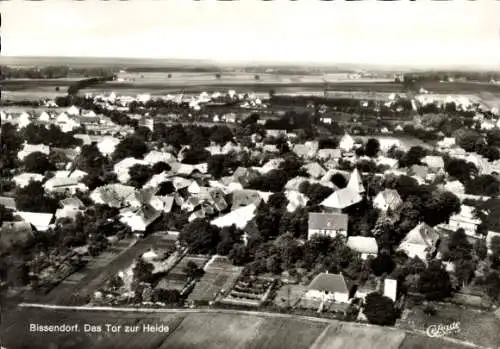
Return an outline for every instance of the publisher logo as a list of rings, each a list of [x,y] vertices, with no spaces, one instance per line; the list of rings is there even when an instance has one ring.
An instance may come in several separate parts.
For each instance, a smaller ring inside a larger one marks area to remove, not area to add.
[[[450,334],[454,334],[460,332],[460,322],[452,322],[454,323],[446,324],[437,324],[431,325],[427,328],[426,332],[429,337],[442,337]]]

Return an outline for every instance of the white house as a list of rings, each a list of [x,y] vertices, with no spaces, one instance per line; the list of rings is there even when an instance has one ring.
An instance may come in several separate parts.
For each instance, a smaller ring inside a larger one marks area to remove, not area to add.
[[[244,206],[236,209],[223,216],[217,218],[211,221],[211,224],[216,226],[220,228],[228,227],[234,224],[238,229],[244,229],[250,221],[254,218],[257,207],[254,203],[246,206]]]
[[[37,231],[46,231],[49,227],[54,215],[51,213],[41,213],[29,212],[19,211],[15,214],[19,216],[24,220],[29,223],[36,228]]]
[[[45,191],[49,193],[57,192],[62,193],[68,192],[72,194],[75,194],[77,190],[84,192],[88,190],[88,188],[85,184],[81,183],[78,179],[69,177],[52,177],[43,184]]]
[[[23,188],[27,186],[31,181],[40,182],[44,179],[44,176],[40,174],[34,173],[22,173],[18,175],[13,177],[13,180],[17,187]]]
[[[431,227],[425,223],[422,222],[410,231],[399,245],[398,250],[405,252],[410,258],[419,257],[423,261],[425,261],[428,253],[433,254],[436,250],[440,237],[438,233]]]
[[[373,206],[381,211],[385,212],[389,209],[394,212],[403,204],[403,202],[397,190],[391,189],[385,189],[377,194],[377,195],[373,201]]]
[[[465,231],[467,235],[475,236],[477,227],[481,224],[481,220],[475,216],[473,207],[466,205],[461,205],[461,212],[450,217],[449,221],[448,226],[451,230],[456,230],[461,228]]]
[[[349,290],[345,280],[342,274],[338,274],[320,273],[312,280],[304,297],[308,299],[318,300],[323,302],[332,301],[339,303],[349,303]]]
[[[118,180],[122,183],[127,183],[130,179],[129,171],[133,166],[138,165],[148,165],[147,161],[137,159],[130,157],[122,160],[113,166],[114,171],[117,175]]]
[[[287,207],[287,211],[290,212],[294,212],[298,209],[306,206],[308,201],[308,198],[303,194],[297,191],[291,190],[287,190],[286,192],[285,190],[285,195],[288,201]]]
[[[345,152],[349,152],[349,151],[353,150],[354,146],[354,140],[350,135],[346,133],[342,138],[340,141],[339,146],[340,149]]]
[[[448,182],[442,187],[446,190],[455,194],[465,194],[465,187],[460,181],[456,180]]]
[[[333,238],[338,235],[347,236],[348,222],[348,217],[346,214],[338,213],[326,213],[310,212],[308,222],[308,239],[310,239],[316,235],[323,235],[328,236]]]
[[[42,154],[49,155],[50,153],[50,147],[46,145],[40,144],[33,145],[31,144],[26,143],[23,145],[23,149],[18,152],[18,159],[22,161],[27,156],[32,153],[37,152],[44,153]]]
[[[102,154],[107,156],[112,154],[115,151],[116,147],[120,142],[120,140],[116,138],[110,136],[106,136],[102,138],[102,140],[97,143],[97,147],[101,153]]]
[[[383,295],[389,298],[394,302],[396,301],[397,297],[397,280],[393,279],[386,278],[384,281],[384,291]]]
[[[350,236],[347,241],[346,245],[351,249],[361,254],[361,259],[365,259],[371,256],[376,257],[378,254],[378,245],[376,239],[372,237],[356,236]]]
[[[80,109],[73,105],[74,106],[69,107],[66,111],[67,114],[72,116],[76,116],[80,114]]]

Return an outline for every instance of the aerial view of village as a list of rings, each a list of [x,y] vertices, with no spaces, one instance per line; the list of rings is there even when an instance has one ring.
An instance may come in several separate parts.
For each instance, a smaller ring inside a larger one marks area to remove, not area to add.
[[[118,58],[43,53],[25,54],[1,55],[0,59],[0,308],[0,345],[5,349],[99,348],[322,349],[365,348],[385,349],[500,348],[500,57],[496,68],[409,68],[353,64],[223,63],[206,59]],[[23,23],[62,10],[33,1],[34,5],[2,4],[8,16],[18,14],[22,6],[38,6],[41,12],[26,17]],[[87,12],[68,11],[68,18],[86,18],[96,8],[82,3]],[[10,21],[2,27],[2,42],[8,47]],[[64,47],[56,37],[53,44]]]

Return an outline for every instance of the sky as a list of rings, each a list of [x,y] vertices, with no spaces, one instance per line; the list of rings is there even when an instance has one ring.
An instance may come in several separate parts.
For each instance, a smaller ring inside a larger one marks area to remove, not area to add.
[[[79,1],[59,0],[31,1],[12,0],[0,2],[2,51],[3,56],[52,56],[209,59],[224,62],[271,62],[358,63],[431,66],[458,65],[500,68],[500,1],[489,0],[471,1],[433,1],[429,0],[384,2],[369,0],[359,2],[306,0],[292,2],[285,0],[266,2],[255,0],[243,0],[228,2],[209,0],[196,1],[180,0]]]

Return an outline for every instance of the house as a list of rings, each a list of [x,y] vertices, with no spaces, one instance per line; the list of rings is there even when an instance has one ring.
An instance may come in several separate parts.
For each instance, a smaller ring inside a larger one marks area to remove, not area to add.
[[[490,174],[491,172],[491,168],[490,164],[487,159],[480,155],[476,153],[470,153],[465,160],[474,164],[478,170],[480,174]]]
[[[145,155],[144,160],[144,161],[151,165],[153,165],[160,162],[168,163],[177,162],[177,160],[175,156],[170,153],[166,152],[162,152],[154,150]]]
[[[389,298],[394,302],[396,302],[397,298],[397,280],[393,279],[387,278],[385,279],[384,280],[384,290],[383,294],[384,296]]]
[[[371,256],[376,257],[378,254],[378,245],[376,239],[372,237],[356,236],[350,236],[347,240],[346,245],[351,249],[361,254],[361,259],[366,259]]]
[[[116,147],[120,142],[120,140],[114,137],[108,136],[104,136],[97,144],[98,149],[103,155],[108,156],[112,154],[115,151]]]
[[[64,193],[68,192],[74,195],[77,190],[84,192],[88,190],[88,188],[85,184],[81,183],[78,179],[69,177],[52,177],[43,184],[44,189],[48,193],[54,193],[52,192]]]
[[[327,213],[309,212],[308,229],[308,239],[310,239],[315,235],[324,235],[329,236],[333,238],[338,235],[347,236],[348,222],[348,217],[346,214],[338,213]]]
[[[266,144],[262,147],[262,151],[264,152],[273,153],[279,153],[279,150],[276,145],[270,144]]]
[[[231,195],[231,204],[232,202],[231,210],[234,210],[240,207],[247,206],[253,204],[258,207],[262,200],[266,202],[273,193],[269,192],[262,192],[257,190],[245,189],[240,190],[234,190]]]
[[[211,221],[211,224],[216,226],[220,228],[232,226],[234,224],[237,228],[241,229],[245,229],[248,223],[252,221],[255,216],[256,211],[257,207],[254,203],[246,206],[240,207],[232,211],[225,215],[219,217]]]
[[[79,181],[86,177],[88,173],[77,169],[72,171],[68,170],[63,170],[54,172],[54,177],[57,178],[69,178],[74,179]]]
[[[266,132],[266,137],[278,138],[281,136],[285,136],[287,135],[287,131],[286,130],[276,129],[267,129]]]
[[[355,144],[354,140],[350,135],[346,133],[341,139],[339,143],[339,148],[344,152],[349,152],[354,149],[354,144]]]
[[[451,181],[444,184],[443,189],[447,191],[451,192],[455,194],[465,194],[465,187],[460,181],[456,180],[452,181]]]
[[[49,155],[50,153],[50,147],[45,145],[41,144],[34,145],[25,143],[23,146],[23,149],[18,152],[18,159],[22,161],[27,156],[32,153],[37,152],[44,153],[42,154]]]
[[[379,166],[384,166],[389,168],[390,169],[394,169],[398,168],[399,160],[396,159],[383,156],[379,156],[376,160],[376,165]]]
[[[0,196],[0,205],[4,206],[7,209],[15,211],[17,208],[16,203],[14,198],[4,196]]]
[[[339,303],[349,303],[349,289],[343,275],[341,274],[320,273],[312,280],[304,297],[307,299],[312,299],[324,301],[333,301]]]
[[[26,222],[34,226],[36,230],[42,232],[48,230],[54,216],[52,213],[41,213],[31,212],[17,211],[16,214],[20,217]]]
[[[359,193],[357,194],[362,194],[366,191],[365,190],[361,176],[357,168],[355,168],[351,174],[347,185],[346,188],[348,188],[354,192]]]
[[[476,231],[477,227],[481,224],[481,220],[475,215],[474,211],[474,207],[466,205],[461,205],[460,213],[453,215],[449,218],[449,222],[446,226],[447,229],[454,231],[461,228],[465,231],[467,235],[475,237],[476,235]]]
[[[490,255],[493,253],[491,249],[492,240],[495,238],[498,239],[500,239],[500,233],[491,231],[488,231],[486,238],[486,245],[488,250],[488,254]]]
[[[294,153],[298,156],[305,159],[310,158],[312,158],[316,156],[317,148],[306,142],[307,143],[302,144],[298,144],[294,145],[293,150]]]
[[[126,200],[129,196],[133,195],[136,189],[133,187],[115,183],[107,185],[94,189],[90,195],[90,199],[97,204],[103,204],[107,205],[111,207],[121,208],[125,204]]]
[[[302,168],[306,170],[310,177],[315,178],[319,178],[323,177],[326,173],[326,171],[320,164],[316,162],[312,162],[312,163],[305,164]]]
[[[34,236],[32,226],[29,222],[21,221],[19,222],[4,222],[0,228],[0,251],[5,251],[15,244],[24,244],[31,240]]]
[[[302,208],[306,206],[309,199],[303,194],[297,191],[290,190],[286,190],[288,191],[285,191],[285,195],[288,201],[287,207],[287,211],[290,212],[295,212],[297,209]]]
[[[113,168],[117,176],[117,178],[121,183],[125,183],[129,181],[130,179],[129,171],[133,166],[138,165],[148,165],[148,163],[143,160],[136,159],[131,157],[128,157],[115,164]]]
[[[391,137],[380,137],[378,139],[380,146],[380,150],[385,153],[387,153],[391,148],[395,147],[401,150],[402,146],[402,145],[399,139]]]
[[[426,224],[425,222],[420,223],[408,233],[400,244],[398,250],[405,252],[410,258],[419,257],[422,261],[426,261],[427,255],[430,254],[435,254],[437,248],[440,240],[440,236],[433,228]]]
[[[13,180],[17,187],[23,188],[27,186],[31,181],[39,182],[43,181],[44,177],[43,175],[35,173],[22,173],[18,175],[13,177]]]
[[[436,171],[444,168],[444,161],[442,157],[440,156],[434,156],[428,155],[424,157],[423,157],[421,161],[422,163],[427,165],[430,170]]]
[[[437,142],[437,145],[439,149],[443,150],[452,148],[456,143],[456,139],[453,137],[445,137],[445,138]]]
[[[347,187],[336,191],[324,200],[320,205],[328,209],[332,209],[338,211],[346,208],[358,203],[362,201],[362,196]]]
[[[393,212],[397,211],[401,206],[403,202],[397,190],[391,189],[385,189],[377,194],[373,202],[373,206],[377,209],[381,210],[382,212],[386,212],[390,209]]]
[[[72,116],[76,116],[80,114],[80,109],[73,105],[67,109],[66,112],[67,114]]]
[[[339,149],[319,149],[317,154],[317,158],[322,161],[333,160],[337,160],[341,158],[341,150]]]
[[[150,224],[160,217],[161,212],[156,210],[150,205],[145,205],[140,207],[129,207],[123,208],[120,212],[120,222],[124,223],[130,227],[132,231],[143,232],[147,229]]]

